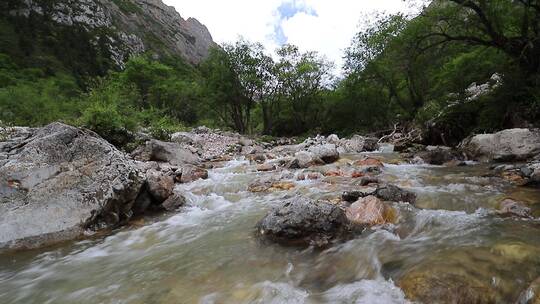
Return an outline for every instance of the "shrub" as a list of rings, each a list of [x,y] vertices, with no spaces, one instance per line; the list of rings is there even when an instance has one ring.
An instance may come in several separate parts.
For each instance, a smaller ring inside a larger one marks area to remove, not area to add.
[[[105,85],[101,84],[94,88],[84,99],[84,103],[88,106],[83,111],[78,123],[82,126],[89,128],[116,146],[121,147],[125,145],[133,139],[132,131],[135,131],[138,125],[135,117],[135,113],[131,105],[137,97],[137,95],[113,83]]]

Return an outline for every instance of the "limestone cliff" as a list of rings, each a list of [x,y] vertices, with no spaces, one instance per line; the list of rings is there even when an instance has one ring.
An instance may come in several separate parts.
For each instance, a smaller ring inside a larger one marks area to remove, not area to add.
[[[100,53],[105,53],[117,66],[121,67],[127,58],[132,55],[148,52],[158,56],[165,56],[170,55],[181,56],[187,61],[195,65],[206,57],[210,48],[214,43],[208,29],[196,19],[190,18],[186,20],[172,7],[166,5],[160,0],[7,0],[3,5],[2,9],[9,17],[22,18],[37,17],[63,27],[72,27],[89,33],[90,44],[102,49]]]

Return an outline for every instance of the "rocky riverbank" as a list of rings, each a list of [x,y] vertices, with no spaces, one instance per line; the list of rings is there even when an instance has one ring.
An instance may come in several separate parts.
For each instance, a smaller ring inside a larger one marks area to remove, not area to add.
[[[357,191],[344,193],[342,202],[310,202],[298,197],[285,205],[286,211],[275,211],[269,218],[285,217],[280,223],[265,218],[260,225],[261,234],[278,236],[280,240],[299,238],[309,243],[326,244],[333,236],[327,229],[334,226],[332,216],[327,224],[319,216],[329,208],[344,213],[337,218],[348,219],[340,222],[337,230],[341,236],[351,223],[372,224],[383,224],[388,221],[388,209],[380,200],[414,202],[414,193],[406,193],[378,178],[382,164],[377,158],[366,157],[353,164],[339,163],[340,154],[378,151],[393,152],[393,143],[380,143],[378,139],[356,135],[349,139],[340,139],[337,135],[311,137],[296,145],[289,140],[278,140],[269,143],[247,138],[235,133],[216,131],[201,127],[189,132],[175,133],[170,142],[149,139],[129,155],[118,150],[94,133],[57,123],[41,128],[9,128],[1,130],[3,139],[0,145],[0,199],[1,215],[0,243],[2,247],[23,248],[37,247],[81,236],[98,230],[116,228],[126,223],[134,216],[141,215],[148,211],[174,211],[185,203],[184,193],[174,192],[175,184],[191,182],[208,177],[207,169],[218,167],[222,161],[243,157],[258,164],[257,170],[262,171],[305,169],[333,163],[337,164],[320,172],[316,170],[298,175],[297,180],[314,179],[331,176],[359,179]],[[540,133],[534,130],[515,129],[493,134],[478,135],[465,140],[457,150],[447,147],[412,145],[402,153],[407,162],[451,166],[465,166],[467,161],[518,161],[522,163],[493,165],[493,173],[521,185],[534,185],[540,181]],[[250,189],[255,192],[276,189],[288,189],[288,185],[278,180],[252,181]],[[529,217],[528,208],[515,201],[510,205],[502,203],[500,212]],[[320,231],[309,225],[321,223]],[[282,222],[291,221],[293,229]],[[302,207],[312,211],[304,214]]]
[[[517,129],[490,135],[479,135],[466,140],[457,148],[423,146],[412,142],[399,153],[392,153],[393,143],[360,136],[344,139],[334,136],[309,138],[299,143],[285,139],[266,142],[232,133],[202,128],[175,134],[170,142],[149,139],[129,154],[120,151],[92,132],[57,123],[41,128],[10,128],[1,130],[0,157],[0,242],[3,248],[33,248],[84,237],[102,231],[108,233],[137,219],[163,213],[182,214],[192,207],[194,196],[214,201],[214,192],[225,192],[222,204],[242,198],[250,200],[250,205],[263,205],[266,200],[279,200],[250,224],[250,234],[266,248],[280,247],[293,249],[314,248],[323,255],[383,231],[394,238],[406,240],[409,236],[438,229],[435,223],[412,221],[426,212],[435,212],[439,209],[469,210],[498,223],[507,225],[535,223],[540,215],[536,202],[527,193],[537,191],[540,142],[537,131]],[[453,262],[469,264],[469,259],[455,254],[448,245],[448,263],[439,263],[434,257],[409,267],[396,275],[388,272],[409,299],[426,302],[437,299],[442,303],[467,302],[489,303],[514,296],[512,292],[498,289],[482,279],[475,279],[468,274],[451,272]],[[498,240],[496,247],[473,250],[468,247],[471,255],[479,258],[502,259],[510,263],[534,259],[536,248],[526,244],[507,244]],[[424,182],[444,191],[431,198],[417,186],[419,173],[406,173],[419,168],[449,172],[442,176],[426,176]],[[465,191],[461,187],[470,187],[473,204],[456,203],[445,192]],[[235,162],[239,163],[227,176],[238,176],[241,182],[221,185],[219,175]],[[536,273],[519,285],[522,289],[522,298],[535,288]],[[494,188],[499,189],[500,185],[510,185],[512,195],[493,195]],[[469,175],[481,167],[482,176]],[[478,200],[483,194],[491,197],[485,201]],[[455,213],[458,218],[468,218],[467,214]],[[441,289],[440,284],[450,284],[450,289]],[[462,290],[462,282],[473,285]],[[213,187],[209,195],[203,187]],[[397,169],[401,170],[398,177],[392,172]],[[190,213],[182,220],[189,222]]]

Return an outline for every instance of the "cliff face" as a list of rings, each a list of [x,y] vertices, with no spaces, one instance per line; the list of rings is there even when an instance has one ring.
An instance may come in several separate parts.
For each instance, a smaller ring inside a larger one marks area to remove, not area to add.
[[[71,27],[84,30],[89,34],[91,45],[99,46],[117,66],[122,67],[125,61],[129,56],[147,52],[152,53],[156,56],[174,55],[183,57],[187,61],[193,64],[197,64],[207,56],[209,50],[214,44],[211,35],[206,27],[195,19],[191,18],[184,20],[174,8],[166,5],[160,0],[6,0],[7,10],[2,9],[11,17],[20,18],[29,18],[36,16],[63,27]]]

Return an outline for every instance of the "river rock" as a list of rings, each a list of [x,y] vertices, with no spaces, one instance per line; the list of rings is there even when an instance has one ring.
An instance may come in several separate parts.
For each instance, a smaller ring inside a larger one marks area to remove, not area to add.
[[[524,218],[531,218],[531,209],[523,204],[523,203],[518,202],[511,199],[504,199],[504,200],[500,202],[499,209],[498,213],[504,216],[514,216]]]
[[[357,190],[349,191],[344,192],[341,197],[342,200],[351,203],[355,202],[359,199],[362,198],[376,194],[377,188],[373,187],[363,187]]]
[[[208,177],[208,171],[205,169],[192,165],[184,165],[176,172],[176,176],[175,178],[177,182],[182,183],[188,183],[201,179],[207,179]]]
[[[296,153],[293,159],[285,166],[290,169],[295,169],[308,168],[312,166],[323,165],[325,164],[325,162],[319,158],[314,155],[313,153],[305,151],[301,151]]]
[[[438,165],[442,165],[449,162],[461,159],[461,154],[449,147],[441,146],[428,146],[425,151],[420,152],[417,156],[423,160],[425,164]]]
[[[404,292],[409,300],[420,303],[430,303],[449,304],[466,303],[485,304],[498,303],[495,291],[490,282],[475,278],[470,275],[465,275],[461,274],[457,271],[451,272],[445,268],[441,269],[432,264],[430,269],[419,268],[408,272],[399,280],[398,285]]]
[[[324,163],[329,164],[334,162],[338,160],[339,158],[339,154],[337,150],[336,145],[332,144],[326,144],[322,145],[319,145],[310,147],[308,150],[314,157],[315,158],[322,160]]]
[[[282,244],[291,245],[309,245],[322,246],[326,245],[333,239],[340,237],[347,230],[348,222],[343,210],[336,205],[320,201],[312,201],[306,198],[296,197],[270,212],[258,223],[257,228],[259,234],[263,237]]]
[[[514,161],[525,160],[534,156],[540,153],[540,130],[536,129],[508,129],[497,133],[491,134],[480,134],[467,139],[461,143],[461,147],[467,154],[471,158],[483,161]]]
[[[407,202],[412,204],[416,203],[416,194],[410,191],[403,189],[391,184],[386,184],[388,185],[383,185],[378,187],[375,195],[379,198],[386,201],[403,202]]]
[[[348,220],[357,225],[362,225],[369,226],[380,225],[388,223],[395,223],[397,219],[397,211],[393,208],[387,205],[375,196],[369,196],[361,198],[346,209],[346,216]]]
[[[265,163],[263,164],[257,165],[257,171],[261,172],[265,172],[272,171],[276,170],[276,166],[270,163]]]
[[[522,304],[540,304],[540,277],[539,277],[529,285],[529,286],[526,290],[521,293],[517,303]]]
[[[354,164],[355,166],[366,167],[384,167],[384,164],[378,159],[371,157],[367,157],[360,160],[355,161]]]
[[[157,204],[160,204],[168,198],[172,194],[174,187],[174,179],[171,175],[165,174],[159,171],[151,170],[147,172],[146,180],[147,190],[148,192]]]
[[[378,139],[376,138],[364,137],[359,135],[355,135],[348,139],[344,139],[340,141],[339,145],[339,149],[346,153],[352,153],[369,152],[377,150],[378,146]]]
[[[83,130],[60,123],[54,123],[33,131],[31,135],[15,144],[2,150],[9,156],[0,168],[0,247],[36,247],[80,236],[86,228],[113,227],[130,218],[133,204],[143,184],[143,178],[134,162],[123,153],[91,131]]]
[[[149,161],[166,162],[172,165],[181,166],[179,165],[190,164],[196,165],[200,164],[200,158],[184,146],[180,144],[171,142],[165,142],[152,139],[132,152],[132,156],[137,160],[142,161]]]
[[[182,195],[178,193],[174,192],[161,204],[162,208],[168,211],[174,211],[183,206],[186,204],[186,198]]]

